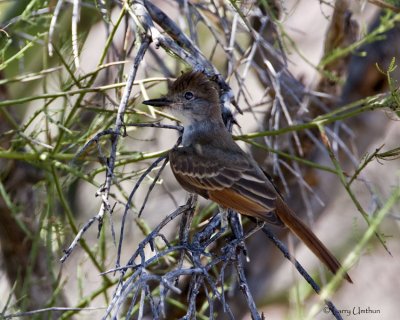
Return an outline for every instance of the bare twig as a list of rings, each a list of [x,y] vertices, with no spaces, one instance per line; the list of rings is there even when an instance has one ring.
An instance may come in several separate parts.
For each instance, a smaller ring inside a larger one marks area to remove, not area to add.
[[[146,170],[141,176],[136,183],[128,198],[126,203],[124,212],[122,217],[120,233],[120,238],[118,248],[117,258],[116,265],[117,267],[120,266],[120,260],[121,256],[122,244],[124,237],[125,224],[126,218],[130,208],[133,197],[143,181],[146,177],[159,163],[167,158],[166,156],[161,156],[149,166]]]
[[[71,24],[72,26],[72,46],[75,66],[78,71],[80,67],[79,53],[78,44],[78,25],[80,17],[80,0],[73,0],[72,22]]]
[[[296,259],[291,255],[284,244],[267,228],[263,227],[263,231],[266,236],[272,241],[279,250],[283,253],[284,257],[294,264],[295,267],[304,279],[308,282],[315,292],[319,294],[321,291],[320,287],[316,283],[312,278]],[[343,320],[340,313],[335,306],[330,300],[324,300],[329,309],[337,320]]]
[[[51,57],[53,54],[53,44],[52,46],[54,32],[58,17],[61,11],[61,10],[64,0],[58,0],[52,16],[49,28],[48,43],[48,48],[49,56]]]
[[[127,108],[130,95],[139,65],[142,60],[151,40],[150,36],[146,30],[142,30],[144,31],[140,34],[142,42],[133,63],[118,110],[116,118],[115,126],[112,133],[107,130],[104,134],[112,134],[111,141],[111,150],[107,166],[106,175],[104,186],[99,190],[101,194],[102,202],[98,213],[94,219],[99,222],[99,232],[101,228],[105,213],[110,211],[111,207],[109,203],[109,195],[114,176],[114,170],[116,159],[118,141],[124,127],[123,124],[123,120],[126,108]],[[143,13],[145,10],[139,3],[132,9],[137,11],[138,17],[142,17]],[[74,243],[77,242],[87,229],[81,229],[78,233],[79,237],[75,237]],[[92,218],[85,226],[89,227],[93,224]],[[76,246],[69,246],[72,249]]]

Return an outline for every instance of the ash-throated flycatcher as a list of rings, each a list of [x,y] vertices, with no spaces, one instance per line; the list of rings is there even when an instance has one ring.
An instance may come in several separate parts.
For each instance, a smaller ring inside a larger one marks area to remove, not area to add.
[[[244,215],[250,216],[275,225],[285,225],[307,245],[312,252],[335,274],[342,265],[316,236],[287,205],[255,161],[242,150],[234,141],[224,125],[221,114],[218,85],[206,77],[203,73],[190,71],[180,76],[172,85],[167,95],[161,98],[144,101],[144,104],[159,107],[164,107],[180,120],[184,128],[182,143],[182,147],[170,151],[169,157],[172,170],[176,178],[183,188],[192,193],[196,193],[215,202],[225,208],[230,208]],[[349,276],[345,274],[347,281],[352,282]]]

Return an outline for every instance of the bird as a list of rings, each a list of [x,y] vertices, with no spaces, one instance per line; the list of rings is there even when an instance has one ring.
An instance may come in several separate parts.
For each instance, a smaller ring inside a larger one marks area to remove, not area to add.
[[[203,72],[190,70],[178,77],[170,86],[167,94],[157,99],[144,100],[143,104],[163,108],[178,119],[183,127],[182,141],[180,146],[172,149],[169,153],[170,166],[177,181],[188,192],[197,194],[216,203],[224,209],[231,209],[245,216],[249,216],[270,224],[289,228],[320,260],[334,275],[341,268],[341,264],[305,223],[289,207],[273,184],[254,159],[241,149],[225,126],[221,113],[220,100],[220,91],[217,82],[207,76]],[[352,284],[350,276],[345,272],[344,278]]]

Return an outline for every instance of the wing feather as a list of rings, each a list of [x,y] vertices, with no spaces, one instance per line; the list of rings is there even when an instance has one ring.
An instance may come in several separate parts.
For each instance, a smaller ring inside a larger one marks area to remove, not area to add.
[[[270,223],[281,225],[282,223],[274,212],[277,195],[271,183],[258,166],[243,153],[234,154],[230,150],[229,154],[222,154],[223,150],[211,147],[203,148],[198,148],[189,146],[175,149],[170,152],[171,167],[173,172],[177,179],[187,191],[197,193],[216,202],[224,207],[231,208],[245,215],[255,216]]]
[[[263,221],[277,225],[285,225],[300,238],[332,272],[336,273],[341,267],[339,262],[305,224],[294,213],[284,202],[278,194],[274,187],[255,162],[242,153],[235,154],[231,152],[223,154],[223,150],[207,146],[207,148],[193,147],[189,146],[176,149],[170,152],[171,167],[177,179],[186,190],[196,193],[215,202],[224,207],[233,209],[242,214],[257,218]],[[346,272],[345,276],[348,281],[352,282],[350,278]]]

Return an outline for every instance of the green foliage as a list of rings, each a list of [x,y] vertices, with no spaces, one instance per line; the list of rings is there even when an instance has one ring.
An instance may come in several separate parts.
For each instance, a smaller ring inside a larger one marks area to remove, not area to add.
[[[167,46],[146,54],[154,58],[160,51],[168,53],[170,57],[159,54],[159,60],[144,61],[134,85],[123,120],[125,124],[117,146],[108,213],[98,237],[83,237],[73,254],[81,255],[75,269],[74,260],[67,260],[69,275],[59,274],[61,256],[88,217],[96,216],[102,203],[103,192],[114,136],[110,130],[115,128],[117,114],[126,84],[126,74],[140,46],[140,35],[153,32],[147,30],[127,1],[113,5],[111,1],[81,1],[76,44],[71,36],[73,4],[67,1],[57,17],[53,14],[58,1],[21,0],[0,5],[0,165],[0,197],[17,225],[32,243],[26,277],[31,279],[35,272],[32,264],[42,252],[46,253],[44,263],[48,271],[52,293],[41,307],[60,306],[67,279],[76,279],[78,291],[70,308],[89,307],[94,300],[110,303],[119,280],[108,274],[102,274],[100,282],[88,294],[86,275],[90,273],[100,274],[114,267],[116,247],[113,231],[119,237],[121,217],[125,203],[135,215],[143,204],[129,198],[132,188],[152,161],[167,154],[168,150],[159,146],[157,137],[148,137],[143,129],[128,124],[155,123],[156,119],[175,120],[162,112],[140,105],[141,97],[148,97],[150,90],[157,92],[164,88],[166,77],[151,78],[152,71],[165,67],[176,73],[192,60],[180,61],[182,54]],[[399,159],[400,147],[392,147],[388,150],[377,149],[364,157],[349,172],[342,164],[342,157],[331,148],[327,128],[345,123],[371,112],[392,110],[394,120],[398,119],[400,102],[396,57],[392,59],[386,70],[375,66],[387,78],[388,92],[374,94],[309,117],[300,118],[296,111],[283,109],[263,122],[252,96],[253,87],[242,86],[249,69],[260,84],[263,78],[274,80],[266,86],[271,99],[268,103],[261,102],[263,116],[284,105],[281,88],[272,86],[284,79],[283,62],[273,72],[267,68],[272,56],[261,55],[261,63],[252,60],[263,44],[252,24],[251,8],[245,7],[245,1],[231,1],[220,11],[188,3],[191,15],[203,23],[204,32],[198,45],[201,52],[210,50],[209,64],[219,64],[220,70],[232,70],[226,77],[238,87],[236,98],[261,125],[256,132],[235,134],[235,138],[261,151],[274,154],[279,161],[301,167],[300,173],[305,168],[333,174],[368,224],[368,228],[346,261],[345,267],[350,269],[374,235],[385,246],[385,240],[379,230],[379,224],[400,199],[398,188],[370,215],[354,193],[353,183],[371,162]],[[400,14],[388,11],[382,17],[379,26],[354,43],[328,52],[314,68],[338,86],[344,80],[325,68],[352,54],[363,55],[362,46],[384,39],[384,33],[399,24]],[[24,180],[36,197],[31,214],[34,224],[24,215],[25,203],[16,201],[7,184],[16,166],[30,167],[24,173],[34,171],[34,182]],[[0,316],[25,310],[31,282],[17,280],[6,295],[1,295]],[[304,156],[294,141],[306,133],[316,133],[323,138],[332,163],[322,164]],[[277,36],[270,47],[276,50],[282,46],[288,52],[300,52],[274,7],[274,3],[264,0],[258,2],[272,19]],[[181,257],[175,252],[149,263],[146,270],[156,276],[173,269]],[[199,232],[217,208],[215,204],[196,208],[190,236]],[[128,219],[136,232],[132,237],[146,238],[152,231],[155,224],[136,216]],[[77,59],[93,49],[86,47],[91,41],[90,35],[105,44],[84,61],[94,65],[77,67]],[[300,302],[312,292],[294,287],[292,293],[296,302],[296,317],[307,315]],[[210,290],[199,303],[196,317],[206,320],[210,299],[215,299]],[[341,282],[338,275],[322,291],[322,299],[331,297]],[[162,184],[157,176],[159,164],[149,171],[144,183],[147,188],[153,183]],[[230,24],[236,18],[239,37],[244,35],[245,41],[231,41]],[[179,299],[169,296],[166,301],[171,306],[186,312],[188,306]],[[194,45],[196,38],[195,25],[183,16],[183,21]],[[167,250],[169,245],[157,238],[152,245],[156,252]],[[59,316],[63,319],[71,319],[79,310],[72,309]],[[179,245],[178,231],[170,237],[170,245]],[[286,83],[281,87],[295,91],[302,84],[298,81],[291,87]],[[156,297],[160,295],[160,286],[154,286],[149,292]],[[140,314],[140,306],[138,302],[132,308],[132,314]],[[309,313],[310,318],[322,307],[318,304]],[[120,280],[127,280],[135,271],[129,270]],[[166,214],[160,207],[155,213],[162,219]],[[221,271],[217,265],[210,272],[216,276]],[[84,200],[80,199],[82,188],[88,188]],[[222,293],[226,289],[220,282],[217,287]],[[317,99],[309,90],[305,96]],[[290,111],[293,116],[289,121],[285,113]],[[206,253],[212,258],[212,246]],[[303,102],[304,95],[294,100]],[[107,33],[99,33],[105,25]],[[304,56],[305,64],[313,64]],[[185,264],[191,262],[188,257],[184,257]],[[186,52],[188,59],[195,54]],[[182,50],[189,49],[181,43]],[[55,28],[51,34],[52,22]]]

